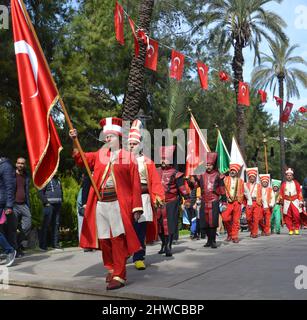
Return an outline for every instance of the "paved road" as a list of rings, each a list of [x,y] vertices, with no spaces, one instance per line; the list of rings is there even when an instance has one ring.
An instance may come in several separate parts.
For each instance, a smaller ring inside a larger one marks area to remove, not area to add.
[[[80,298],[107,299],[113,298],[124,299],[210,299],[307,299],[307,289],[297,290],[293,284],[297,275],[293,272],[297,265],[307,265],[307,229],[299,236],[287,236],[285,229],[283,234],[251,239],[246,232],[241,234],[241,240],[239,244],[227,243],[222,241],[226,236],[221,237],[218,250],[203,248],[204,240],[193,241],[188,238],[182,238],[174,248],[174,257],[168,258],[157,254],[159,243],[148,247],[146,260],[148,267],[145,271],[137,271],[130,260],[128,266],[128,281],[127,286],[119,290],[109,292],[105,290],[105,272],[102,265],[100,252],[85,252],[76,248],[66,249],[61,252],[50,252],[29,255],[17,260],[15,265],[10,268],[10,280],[11,284],[24,287],[11,287],[12,292],[19,291],[20,298],[57,299],[76,299]],[[8,290],[6,294],[8,299],[12,297]]]

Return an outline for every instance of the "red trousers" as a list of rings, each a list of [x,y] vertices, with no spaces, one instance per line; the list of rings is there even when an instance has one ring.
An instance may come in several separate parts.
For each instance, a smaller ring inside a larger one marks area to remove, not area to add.
[[[263,209],[265,208],[261,208],[260,211],[259,221],[259,225],[262,231],[266,234],[270,234],[270,230],[271,224],[270,225],[271,215],[271,209],[269,208]]]
[[[126,240],[124,235],[122,235],[109,239],[99,239],[100,247],[102,251],[102,255],[103,261],[105,267],[109,272],[113,274],[113,278],[119,278],[123,281],[126,280],[126,262],[128,255],[127,245]]]
[[[227,208],[222,214],[222,218],[229,237],[231,237],[234,241],[234,239],[238,239],[238,236],[240,228],[241,206],[241,204],[237,201],[236,201],[232,203],[228,203]]]
[[[250,231],[252,236],[254,236],[258,235],[258,226],[260,213],[261,207],[257,204],[256,200],[255,202],[254,200],[251,208],[246,207],[246,216]]]
[[[289,231],[299,230],[300,228],[300,214],[298,209],[291,203],[288,209],[287,214],[288,215],[284,215],[286,225]]]

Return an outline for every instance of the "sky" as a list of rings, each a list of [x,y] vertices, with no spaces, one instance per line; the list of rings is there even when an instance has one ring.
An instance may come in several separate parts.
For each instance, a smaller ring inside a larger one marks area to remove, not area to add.
[[[284,0],[281,4],[272,1],[272,2],[266,5],[266,8],[279,14],[288,25],[285,31],[290,40],[290,45],[298,44],[300,47],[295,50],[292,54],[303,57],[307,62],[307,0]],[[249,82],[251,78],[251,73],[253,69],[253,61],[254,55],[247,47],[244,51],[245,60],[244,71],[244,80]],[[268,91],[268,101],[265,106],[265,110],[271,114],[274,121],[278,121],[279,116],[279,112],[274,100],[273,99],[273,94]],[[305,89],[299,84],[300,99],[292,98],[290,100],[294,105],[293,110],[297,110],[300,106],[307,105],[307,89]],[[263,44],[260,47],[261,52],[270,53],[267,44]],[[299,68],[306,71],[307,67],[303,65],[299,65]],[[274,93],[278,96],[278,92]]]

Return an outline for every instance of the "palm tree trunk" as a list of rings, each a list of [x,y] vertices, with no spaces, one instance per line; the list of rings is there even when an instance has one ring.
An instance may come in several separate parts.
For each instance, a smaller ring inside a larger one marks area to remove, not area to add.
[[[280,169],[281,179],[284,180],[285,160],[285,149],[284,130],[284,123],[280,120],[283,112],[284,87],[284,77],[282,76],[280,77],[278,77],[279,87],[279,96],[282,100],[282,104],[281,102],[280,107],[279,129],[280,147]]]
[[[140,41],[140,53],[138,57],[134,56],[131,63],[129,75],[127,88],[123,104],[123,108],[122,115],[123,120],[128,120],[133,121],[139,111],[144,93],[143,87],[145,74],[144,65],[146,54],[146,45]],[[150,25],[152,13],[154,5],[154,0],[142,0],[140,7],[139,14],[139,21],[138,25],[148,34],[149,34]]]
[[[239,81],[243,81],[243,64],[244,66],[243,48],[237,40],[234,47],[234,55],[232,63],[232,68],[234,76],[233,84],[235,89],[237,105],[236,106],[236,120],[237,132],[238,142],[240,146],[244,158],[246,153],[245,151],[246,145],[245,146],[246,128],[246,124],[244,112],[246,107],[238,104]]]

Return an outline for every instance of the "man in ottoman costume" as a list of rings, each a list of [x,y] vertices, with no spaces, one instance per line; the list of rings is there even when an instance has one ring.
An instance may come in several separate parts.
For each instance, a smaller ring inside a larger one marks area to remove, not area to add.
[[[248,190],[245,186],[244,182],[238,175],[241,169],[241,164],[230,162],[230,169],[229,176],[224,178],[224,182],[227,199],[227,205],[226,210],[222,212],[222,216],[228,236],[226,241],[232,241],[235,243],[239,243],[239,238],[238,238],[240,227],[240,219],[242,210],[242,206],[245,196],[247,199],[248,209],[249,211],[252,204],[250,195]]]
[[[259,176],[260,178],[262,190],[262,207],[260,211],[259,221],[259,225],[262,231],[262,235],[269,236],[270,234],[270,229],[271,213],[275,203],[274,194],[272,189],[270,186],[270,174],[260,174]]]
[[[220,174],[216,167],[218,153],[214,152],[207,152],[207,160],[206,171],[202,175],[193,177],[196,181],[195,187],[200,187],[201,193],[201,201],[202,199],[200,210],[200,229],[204,231],[207,236],[207,243],[203,246],[206,247],[217,248],[216,241],[216,236],[217,228],[219,225],[220,203],[223,199],[224,206],[226,206],[226,199],[223,178]]]
[[[128,256],[140,250],[141,246],[133,226],[133,222],[139,220],[142,213],[141,184],[138,169],[133,154],[121,148],[120,139],[122,135],[122,120],[118,118],[105,118],[100,121],[100,124],[103,129],[103,135],[106,143],[102,148],[95,152],[84,153],[90,168],[93,173],[93,178],[99,190],[101,197],[100,202],[92,186],[90,190],[85,211],[80,242],[81,247],[86,248],[101,249],[104,266],[108,270],[108,274],[106,278],[107,286],[107,290],[119,289],[125,285],[126,277],[126,261]],[[83,166],[83,164],[80,153],[75,150],[73,156],[77,165]],[[75,129],[70,131],[70,135],[72,139],[77,138],[77,132]]]
[[[248,182],[244,184],[249,191],[252,201],[252,206],[248,209],[247,207],[246,211],[246,215],[248,224],[249,225],[250,235],[253,239],[258,237],[259,220],[261,214],[262,204],[262,193],[261,186],[257,181],[258,174],[258,170],[257,166],[252,168],[247,168],[246,171]]]
[[[276,234],[280,234],[280,230],[282,219],[282,210],[281,206],[279,202],[279,197],[281,182],[281,180],[278,180],[272,179],[272,185],[275,202],[275,204],[272,211],[271,220],[271,233],[277,232],[276,233]]]
[[[165,146],[160,148],[161,167],[157,169],[161,179],[165,194],[165,206],[157,210],[158,225],[160,238],[162,242],[159,254],[165,253],[167,257],[172,256],[172,247],[173,237],[178,227],[179,211],[179,207],[181,200],[181,195],[186,201],[185,203],[189,202],[189,195],[184,183],[184,173],[178,171],[173,164],[173,154],[175,150],[175,146]]]
[[[283,213],[285,216],[285,222],[287,227],[289,231],[289,235],[299,235],[300,221],[300,213],[302,212],[303,204],[303,199],[301,190],[299,182],[294,179],[294,173],[293,169],[289,168],[285,171],[286,176],[286,180],[282,183],[280,191],[280,198],[283,205]]]
[[[142,140],[141,133],[142,124],[140,120],[133,121],[128,138],[129,149],[135,156],[137,160],[139,174],[141,183],[142,193],[143,214],[139,220],[134,222],[134,227],[142,247],[142,249],[133,254],[133,259],[136,269],[141,270],[147,269],[144,262],[146,246],[145,241],[152,242],[156,240],[157,236],[157,225],[156,208],[163,206],[165,199],[164,189],[161,183],[161,180],[154,163],[151,159],[143,155],[141,141]]]

